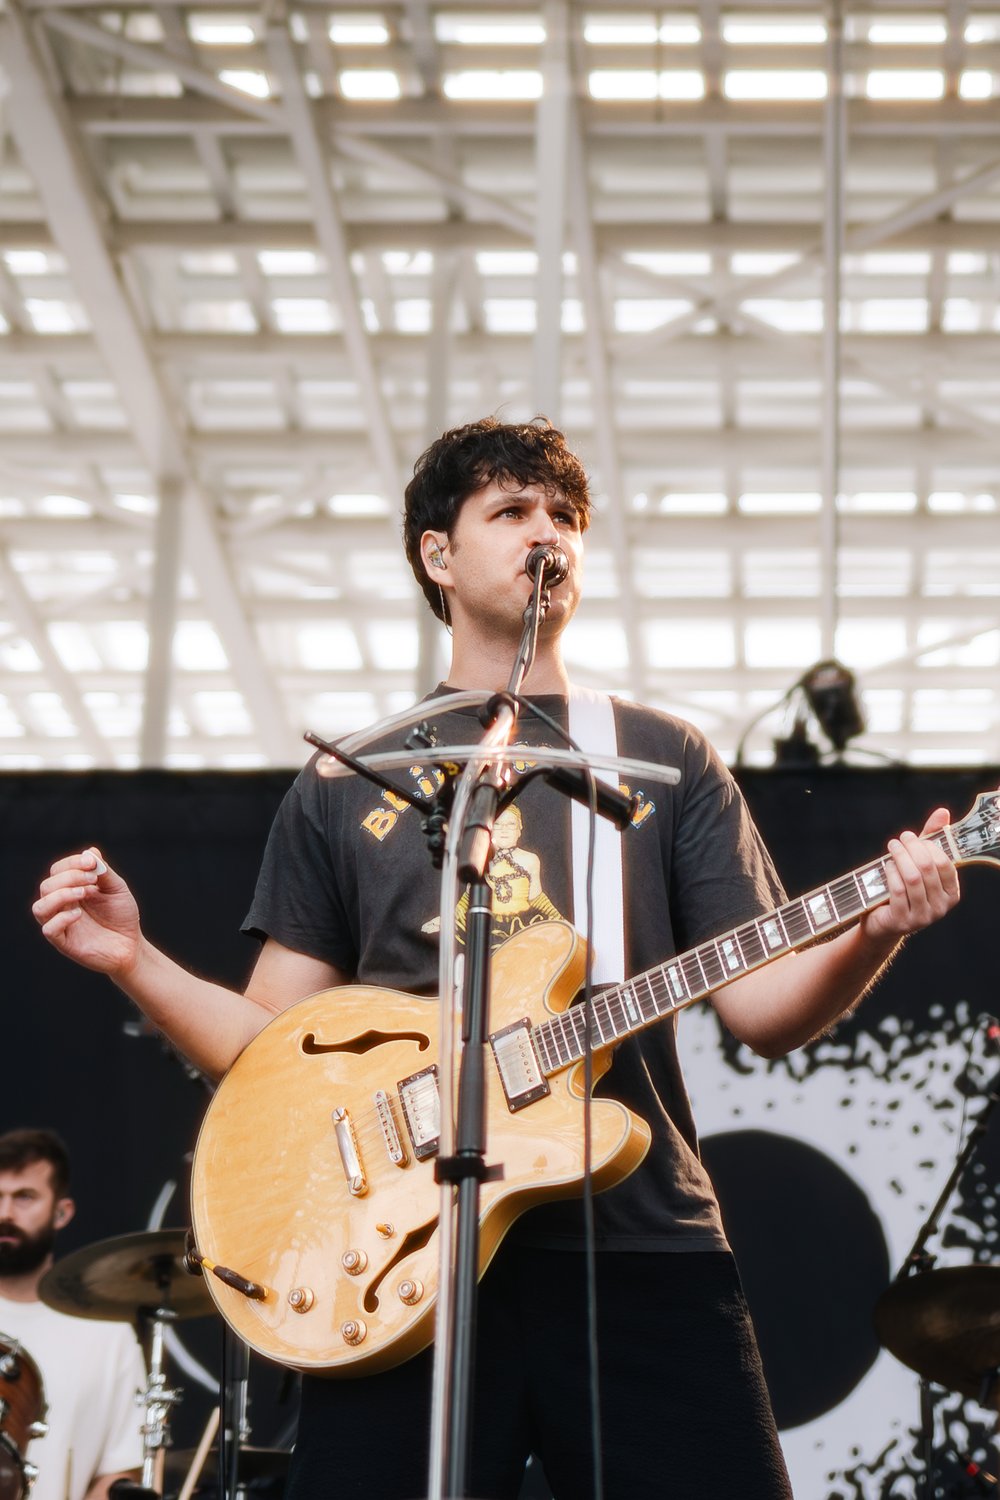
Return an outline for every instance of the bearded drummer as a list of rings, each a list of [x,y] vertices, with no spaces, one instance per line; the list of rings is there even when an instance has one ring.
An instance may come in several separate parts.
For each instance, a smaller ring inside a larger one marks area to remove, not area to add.
[[[10,1348],[20,1344],[40,1376],[39,1411],[46,1406],[47,1434],[31,1444],[30,1460],[39,1473],[31,1489],[31,1500],[105,1500],[115,1479],[139,1479],[142,1461],[141,1417],[134,1396],[145,1384],[144,1360],[136,1337],[129,1324],[71,1317],[46,1305],[39,1297],[39,1284],[52,1263],[56,1233],[71,1221],[76,1207],[69,1193],[69,1161],[64,1143],[48,1129],[16,1129],[0,1135],[0,1332]],[[16,1493],[0,1500],[21,1500]]]

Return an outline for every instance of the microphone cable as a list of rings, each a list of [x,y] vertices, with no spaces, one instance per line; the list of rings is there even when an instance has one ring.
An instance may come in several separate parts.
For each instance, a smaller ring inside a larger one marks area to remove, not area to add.
[[[599,1344],[597,1325],[596,1244],[592,1171],[593,1004],[594,861],[596,838],[597,798],[596,776],[590,766],[583,766],[588,790],[588,843],[585,887],[586,891],[586,955],[582,1006],[584,1011],[584,1162],[582,1200],[585,1254],[590,1426],[593,1457],[593,1500],[603,1500],[604,1493],[600,1401]],[[517,702],[553,730],[571,749],[583,753],[580,747],[560,724],[530,699],[514,695]]]

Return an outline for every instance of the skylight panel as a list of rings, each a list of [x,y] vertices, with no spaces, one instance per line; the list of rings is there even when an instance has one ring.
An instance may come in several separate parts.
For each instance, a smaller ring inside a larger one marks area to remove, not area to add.
[[[301,665],[308,670],[328,671],[335,666],[339,670],[359,670],[363,664],[356,637],[352,628],[344,622],[330,620],[300,625],[295,633]]]
[[[190,707],[195,725],[209,736],[247,736],[253,732],[253,725],[241,692],[231,690],[200,690],[190,695]]]
[[[778,273],[801,258],[796,253],[773,252],[761,252],[735,252],[731,257],[730,264],[732,272],[737,276],[746,277],[764,276]]]
[[[303,334],[330,333],[338,327],[333,306],[328,300],[320,298],[272,298],[271,303],[272,313],[279,329],[284,332]]]
[[[27,695],[27,705],[30,719],[40,732],[53,737],[66,738],[73,737],[77,732],[75,723],[67,711],[60,696],[52,692],[32,692]]]
[[[256,39],[256,29],[251,17],[232,14],[214,14],[206,12],[188,14],[187,23],[188,33],[192,41],[205,46],[222,46],[229,47],[251,45]]]
[[[916,333],[927,331],[928,302],[924,298],[873,299],[862,300],[856,308],[848,306],[845,324],[848,331],[854,326],[860,331],[869,333],[884,332]]]
[[[42,334],[63,334],[86,330],[89,326],[84,310],[79,304],[61,299],[26,298],[24,303],[25,309],[35,331]]]
[[[659,512],[670,515],[718,515],[726,513],[728,506],[728,498],[725,493],[713,492],[685,492],[675,491],[664,494],[656,507]]]
[[[700,71],[674,69],[657,72],[646,69],[596,69],[588,74],[588,87],[592,97],[599,100],[638,101],[660,99],[681,101],[702,99],[705,93],[704,77]]]
[[[588,88],[592,98],[599,100],[641,101],[654,100],[658,97],[659,81],[657,73],[650,69],[597,69],[588,74]]]
[[[392,276],[405,277],[421,277],[431,275],[434,267],[434,256],[429,250],[405,250],[403,251],[382,251],[381,258],[385,271]]]
[[[684,277],[710,275],[712,268],[712,256],[706,252],[646,252],[628,252],[622,257],[627,264],[634,264],[657,275]]]
[[[488,332],[513,334],[534,332],[536,324],[536,306],[533,298],[485,298],[483,304],[484,318]]]
[[[367,68],[365,69],[346,69],[341,71],[339,77],[340,88],[345,98],[357,100],[378,101],[391,101],[399,99],[402,93],[400,80],[394,70]]]
[[[807,514],[819,512],[821,505],[821,496],[816,492],[747,492],[739,495],[738,510],[745,514],[769,515],[778,514]]]
[[[382,495],[370,493],[337,493],[329,497],[328,508],[332,514],[343,517],[366,517],[387,516],[390,512],[390,507]]]
[[[402,298],[395,303],[394,312],[396,328],[399,332],[409,334],[426,334],[431,329],[432,307],[429,298]]]
[[[993,15],[980,15],[966,22],[964,38],[967,43],[978,44],[1000,41],[1000,14]]]
[[[733,45],[819,45],[826,40],[827,32],[825,24],[819,17],[786,15],[755,16],[751,15],[731,15],[723,18],[722,33],[724,41]]]
[[[584,24],[584,39],[587,43],[599,45],[621,45],[626,46],[655,44],[658,39],[658,28],[655,16],[651,13],[628,15],[591,15],[586,18]]]
[[[874,514],[883,513],[910,513],[916,510],[916,494],[911,491],[859,491],[852,494],[840,495],[838,508],[845,512],[854,512]]]
[[[681,13],[663,16],[660,20],[651,12],[615,14],[592,14],[584,20],[584,41],[592,45],[615,46],[646,46],[661,43],[672,45],[696,45],[701,39],[701,28],[697,18]]]
[[[995,79],[993,73],[983,70],[966,70],[961,73],[959,80],[959,94],[961,98],[973,101],[990,99],[995,93]]]
[[[315,251],[304,249],[299,250],[262,250],[257,253],[258,266],[264,275],[276,277],[295,277],[316,275],[322,271],[325,263]]]
[[[271,93],[270,83],[266,74],[260,70],[246,69],[222,69],[218,75],[221,81],[240,91],[257,98],[268,98]]]
[[[3,253],[3,259],[10,273],[15,276],[24,278],[66,274],[68,267],[63,256],[53,251],[26,249],[24,250],[8,250]]]
[[[948,333],[967,333],[980,331],[982,327],[982,309],[980,305],[967,298],[950,297],[945,299],[942,311],[942,329]]]
[[[411,623],[404,621],[369,621],[365,628],[365,638],[377,669],[387,671],[415,670],[418,660],[418,636]]]
[[[747,667],[760,669],[775,668],[806,668],[815,663],[822,653],[820,631],[817,623],[807,619],[796,619],[794,623],[786,619],[749,619],[743,629],[743,652]]]
[[[146,669],[148,649],[148,635],[145,625],[141,621],[116,620],[97,626],[94,633],[105,660],[113,670],[128,672],[140,672]]]
[[[647,624],[644,629],[650,666],[656,669],[730,667],[735,663],[735,639],[733,625],[726,621],[696,618],[661,620]]]
[[[895,17],[870,21],[866,38],[873,45],[939,45],[947,40],[947,26],[942,18],[928,17]]]
[[[629,334],[640,334],[650,332],[691,310],[693,303],[687,299],[649,298],[638,299],[628,298],[617,298],[614,305],[615,328],[619,332]]]
[[[775,100],[806,101],[825,99],[827,91],[827,78],[824,71],[815,69],[759,70],[755,69],[733,69],[724,74],[723,89],[727,98],[743,101],[771,101]]]
[[[879,251],[844,257],[844,269],[848,272],[874,276],[884,275],[897,277],[927,275],[931,268],[931,256],[929,252]]]
[[[257,321],[252,307],[245,299],[215,300],[198,300],[190,300],[182,306],[180,315],[182,330],[190,332],[211,332],[248,333],[257,331]]]
[[[0,640],[0,669],[16,672],[26,672],[35,673],[41,670],[41,661],[30,642],[23,637],[15,636]]]
[[[875,100],[937,100],[944,96],[944,73],[939,69],[886,69],[869,71],[864,88],[868,97]]]
[[[476,251],[475,258],[477,270],[483,276],[509,277],[532,276],[536,274],[538,267],[538,257],[536,252],[527,250],[521,251],[505,250],[503,251]]]
[[[184,274],[194,277],[207,277],[234,276],[238,274],[239,266],[235,255],[230,251],[215,250],[213,251],[191,251],[183,252],[180,257],[180,268]]]
[[[87,632],[78,623],[66,621],[52,621],[46,626],[51,643],[66,670],[74,673],[99,671],[102,666],[101,658]]]
[[[328,32],[331,41],[340,46],[378,46],[387,44],[389,40],[389,30],[384,17],[370,13],[359,12],[355,14],[343,12],[334,16],[329,23]]]
[[[741,305],[747,313],[785,332],[815,333],[822,331],[824,311],[822,301],[818,299],[749,298]]]
[[[222,671],[228,667],[228,659],[217,632],[209,622],[197,620],[179,620],[175,628],[172,647],[174,665],[180,670],[189,672]]]
[[[458,101],[529,101],[541,98],[543,91],[543,78],[541,72],[536,70],[468,70],[445,74],[442,86],[446,97]]]
[[[835,655],[858,671],[875,666],[903,655],[908,649],[907,626],[903,620],[877,618],[869,619],[860,618],[839,621],[835,635]]]
[[[123,67],[116,76],[117,90],[121,95],[131,97],[176,98],[183,94],[183,86],[177,75],[168,70],[154,70],[138,67],[134,68]]]
[[[37,508],[38,513],[46,516],[70,518],[77,517],[89,517],[94,513],[91,505],[75,496],[53,494],[44,496],[38,501]]]
[[[536,46],[545,41],[546,33],[541,18],[524,13],[502,14],[446,12],[435,16],[434,27],[437,40],[441,43],[476,46]]]

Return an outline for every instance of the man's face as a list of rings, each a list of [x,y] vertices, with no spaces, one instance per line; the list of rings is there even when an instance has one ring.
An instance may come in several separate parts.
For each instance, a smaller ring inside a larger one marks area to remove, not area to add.
[[[49,1162],[39,1161],[18,1170],[0,1170],[0,1276],[18,1275],[32,1272],[42,1265],[51,1252],[57,1228],[71,1216],[72,1206],[70,1199],[57,1200],[52,1183],[52,1170]]]
[[[564,628],[578,605],[582,581],[583,537],[575,508],[558,493],[550,494],[535,484],[523,488],[494,482],[469,496],[461,506],[445,552],[452,589],[448,598],[455,626],[465,619],[519,636],[524,609],[531,596],[533,584],[525,572],[525,559],[535,545],[560,547],[569,562],[568,578],[551,589],[551,603],[543,628],[547,632]]]

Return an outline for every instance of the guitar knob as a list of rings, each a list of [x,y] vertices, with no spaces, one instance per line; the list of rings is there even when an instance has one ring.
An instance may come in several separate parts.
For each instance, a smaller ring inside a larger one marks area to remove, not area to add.
[[[362,1343],[367,1333],[367,1326],[363,1320],[350,1320],[341,1325],[341,1334],[346,1344],[356,1346]]]
[[[424,1289],[422,1282],[416,1279],[407,1279],[400,1283],[398,1289],[398,1296],[405,1305],[414,1305],[422,1299]]]
[[[395,1227],[393,1223],[389,1222],[385,1222],[376,1224],[376,1231],[381,1238],[386,1239],[392,1238],[395,1233]]]
[[[308,1287],[295,1287],[288,1294],[288,1303],[296,1313],[307,1313],[315,1303],[315,1295],[312,1289]]]
[[[344,1252],[341,1259],[343,1268],[351,1275],[360,1275],[368,1266],[368,1255],[362,1250],[352,1249]]]

